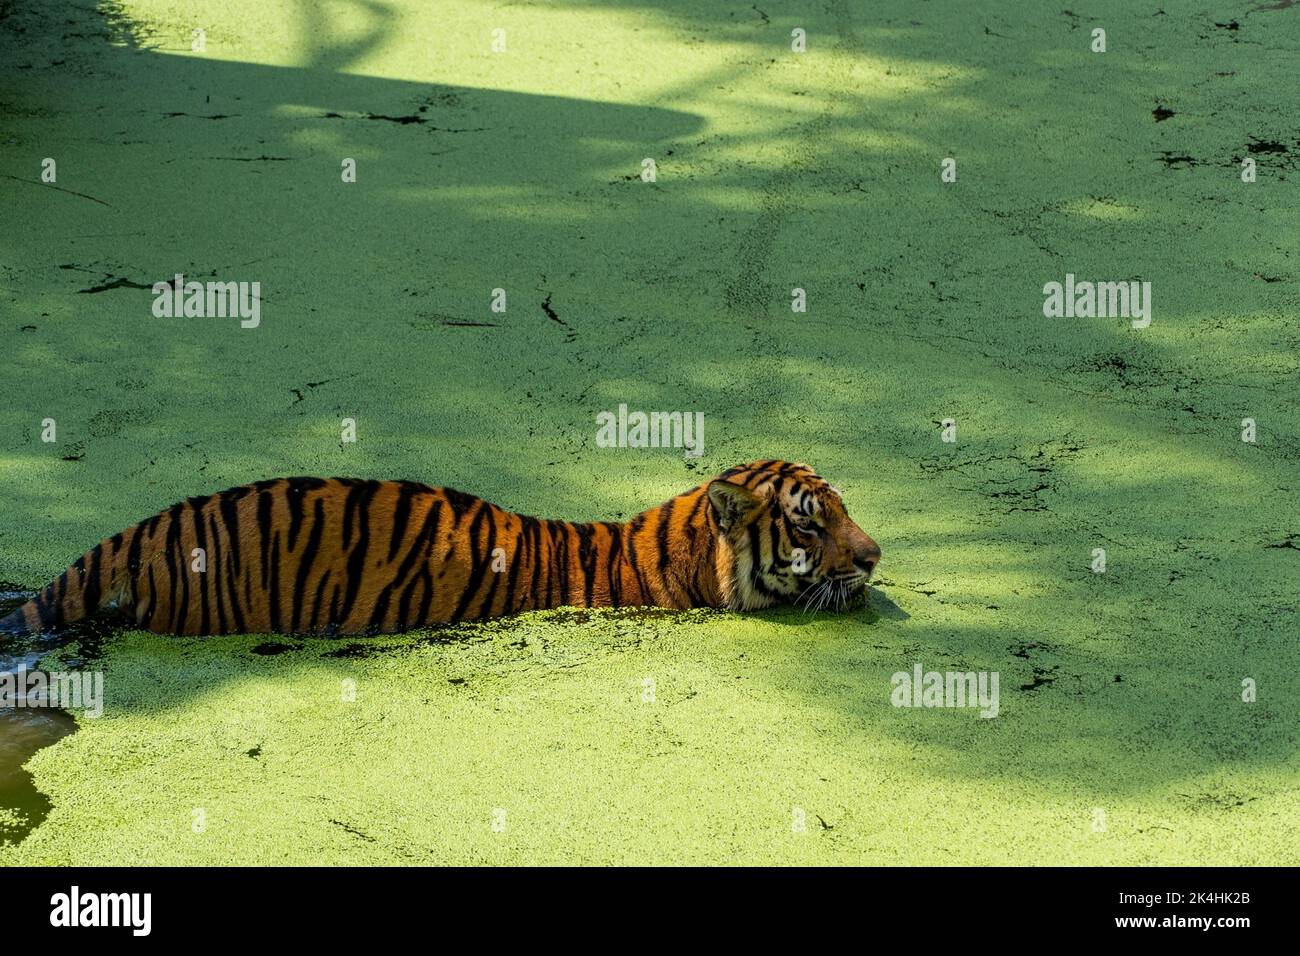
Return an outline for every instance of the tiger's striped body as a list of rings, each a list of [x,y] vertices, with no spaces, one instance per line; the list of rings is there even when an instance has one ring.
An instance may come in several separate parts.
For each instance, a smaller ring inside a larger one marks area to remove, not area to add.
[[[569,523],[522,516],[454,490],[408,482],[301,478],[264,481],[178,504],[99,544],[0,624],[0,633],[53,630],[93,615],[115,611],[140,628],[175,634],[270,633],[377,634],[561,606],[759,607],[793,596],[763,576],[782,562],[781,537],[795,530],[778,528],[789,507],[799,509],[799,488],[805,502],[827,495],[829,487],[804,466],[767,462],[738,467],[626,522]],[[859,557],[880,551],[852,522]]]

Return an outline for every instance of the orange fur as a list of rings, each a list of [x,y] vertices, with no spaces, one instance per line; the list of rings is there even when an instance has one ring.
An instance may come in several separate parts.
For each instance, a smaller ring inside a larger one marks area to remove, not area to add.
[[[839,581],[845,595],[861,589],[879,557],[879,547],[849,519],[837,492],[805,466],[770,460],[737,467],[621,524],[559,522],[519,515],[458,491],[408,482],[302,478],[269,480],[180,503],[99,544],[0,624],[0,632],[53,630],[93,615],[115,610],[136,626],[163,633],[379,633],[562,606],[760,607],[796,597],[824,580]],[[816,555],[806,571],[789,571],[795,547]],[[800,530],[799,522],[817,524],[821,531]],[[196,571],[200,550],[207,567]]]

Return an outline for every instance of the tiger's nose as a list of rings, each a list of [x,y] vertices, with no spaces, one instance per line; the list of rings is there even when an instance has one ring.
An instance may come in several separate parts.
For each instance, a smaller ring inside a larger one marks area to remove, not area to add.
[[[855,548],[853,562],[856,566],[870,575],[878,564],[881,557],[881,549],[874,540],[867,538]]]

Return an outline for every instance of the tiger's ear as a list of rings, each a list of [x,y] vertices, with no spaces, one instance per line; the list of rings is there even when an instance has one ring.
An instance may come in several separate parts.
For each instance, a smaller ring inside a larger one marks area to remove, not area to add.
[[[720,527],[725,531],[734,526],[761,504],[762,499],[746,488],[722,479],[716,479],[708,485],[708,497]]]

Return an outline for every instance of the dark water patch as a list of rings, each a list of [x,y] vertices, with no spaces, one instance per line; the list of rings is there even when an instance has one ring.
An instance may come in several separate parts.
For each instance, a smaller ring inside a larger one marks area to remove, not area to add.
[[[31,774],[22,767],[37,751],[74,732],[77,727],[75,720],[66,711],[55,709],[31,708],[4,708],[0,713],[0,845],[19,843],[46,818],[52,807],[50,798],[37,789]]]
[[[76,720],[65,710],[56,708],[0,705],[0,845],[18,843],[46,818],[52,806],[50,799],[36,788],[32,776],[23,766],[37,752],[77,730]],[[0,673],[15,673],[19,668],[36,669],[41,658],[53,653],[57,662],[56,670],[74,670],[101,659],[104,639],[112,634],[120,623],[100,620],[80,623],[57,633],[0,637]],[[0,619],[15,610],[32,597],[33,593],[7,583],[0,583]]]
[[[1252,142],[1247,145],[1247,152],[1254,154],[1284,154],[1288,152],[1288,147],[1283,142],[1259,140],[1251,136]]]
[[[372,656],[381,650],[393,650],[392,648],[382,649],[372,648],[362,644],[353,643],[334,650],[321,653],[322,658],[363,658]]]
[[[1240,166],[1245,157],[1258,157],[1261,166],[1267,168],[1289,170],[1295,169],[1300,163],[1300,140],[1291,143],[1275,138],[1262,138],[1251,135],[1245,147],[1244,154],[1234,154],[1231,158],[1231,165],[1235,167]]]
[[[273,642],[264,642],[250,649],[252,653],[265,656],[272,656],[282,654],[287,652],[303,650],[304,645],[300,644],[288,644]]]
[[[143,283],[124,277],[117,277],[109,281],[103,282],[97,285],[78,290],[78,294],[95,294],[122,288],[135,289],[152,289],[154,283]]]
[[[36,752],[75,731],[77,726],[71,715],[61,709],[32,707],[17,707],[4,705],[0,707],[0,846],[18,843],[45,819],[52,807],[50,799],[36,788],[31,775],[23,766]],[[40,650],[20,650],[16,652],[0,652],[0,673],[13,672],[22,667],[32,669],[43,655]]]
[[[1054,649],[1045,643],[1035,642],[1023,642],[1010,646],[1009,653],[1013,656],[1028,660],[1032,652],[1039,651],[1050,652]]]
[[[581,608],[561,609],[539,612],[533,618],[548,622],[571,624],[583,624],[595,621],[629,621],[638,622],[689,621],[725,613],[711,608],[676,609],[653,607],[623,607],[617,608],[585,609]],[[519,618],[519,623],[527,623],[529,618]]]
[[[1054,673],[1058,668],[1055,664],[1045,669],[1036,665],[1033,667],[1032,678],[1030,683],[1020,685],[1020,690],[1030,692],[1034,691],[1043,686],[1048,686],[1054,683],[1057,679]]]
[[[422,647],[431,646],[442,646],[474,640],[490,640],[491,635],[482,633],[482,628],[477,622],[473,625],[446,625],[434,628],[395,634],[374,635],[371,642],[351,641],[335,649],[323,652],[320,656],[324,658],[346,659],[351,658],[367,658],[390,654],[408,653]]]
[[[184,112],[168,112],[161,115],[165,118],[176,118],[185,117],[212,120],[224,120],[238,114],[214,114],[210,115],[200,114],[192,114]]]

